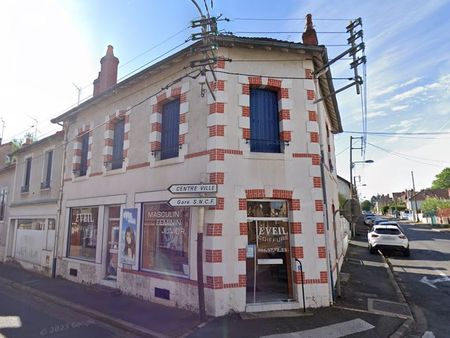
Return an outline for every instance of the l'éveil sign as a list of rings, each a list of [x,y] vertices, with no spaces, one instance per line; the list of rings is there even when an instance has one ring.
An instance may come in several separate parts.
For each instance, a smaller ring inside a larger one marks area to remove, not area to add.
[[[217,184],[211,184],[201,183],[199,184],[172,184],[168,189],[171,193],[175,194],[196,193],[215,193],[219,190]]]
[[[216,206],[217,202],[217,198],[213,197],[189,197],[185,198],[171,198],[168,202],[168,204],[174,207],[187,207],[194,206],[192,207]]]

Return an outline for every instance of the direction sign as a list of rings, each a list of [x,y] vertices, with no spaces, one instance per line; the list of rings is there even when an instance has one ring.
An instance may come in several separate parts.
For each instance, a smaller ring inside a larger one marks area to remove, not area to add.
[[[213,197],[191,197],[187,198],[171,198],[168,202],[168,204],[175,207],[190,206],[198,207],[207,206],[216,206],[217,202],[217,198]]]
[[[217,192],[218,188],[217,189],[217,184],[207,184],[202,183],[198,184],[172,184],[168,189],[171,193],[175,194],[194,193],[213,193]]]

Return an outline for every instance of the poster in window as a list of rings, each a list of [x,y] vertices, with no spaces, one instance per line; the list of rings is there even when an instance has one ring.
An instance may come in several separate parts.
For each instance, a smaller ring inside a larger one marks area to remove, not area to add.
[[[136,240],[137,218],[137,208],[130,208],[128,209],[124,209],[122,215],[121,241],[120,246],[121,258],[120,262],[123,264],[127,264],[134,265],[136,261]]]
[[[143,223],[142,268],[145,269],[163,271],[183,275],[188,275],[188,249],[189,237],[190,215],[190,208],[182,207],[174,207],[170,206],[165,203],[148,203],[144,204]]]

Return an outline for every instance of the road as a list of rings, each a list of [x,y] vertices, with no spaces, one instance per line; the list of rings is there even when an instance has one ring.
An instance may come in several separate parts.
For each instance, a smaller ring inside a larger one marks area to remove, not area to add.
[[[73,338],[77,337],[90,338],[99,337],[130,338],[135,336],[121,330],[95,320],[50,302],[45,301],[4,283],[0,282],[0,338],[47,337],[56,337]]]
[[[403,223],[402,226],[410,242],[411,256],[408,258],[401,257],[401,255],[391,255],[390,260],[393,265],[396,278],[400,280],[400,285],[406,292],[406,297],[409,303],[413,304],[412,309],[418,323],[418,329],[416,333],[427,331],[432,332],[435,337],[450,337],[450,232],[441,232],[422,226]]]

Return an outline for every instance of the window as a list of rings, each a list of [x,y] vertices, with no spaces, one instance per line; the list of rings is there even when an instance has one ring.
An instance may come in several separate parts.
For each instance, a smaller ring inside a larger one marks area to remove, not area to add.
[[[281,152],[281,146],[279,129],[278,106],[278,97],[277,92],[263,89],[251,88],[250,93],[250,149],[252,152],[279,153]]]
[[[177,100],[171,101],[167,103],[163,106],[162,113],[161,138],[161,154],[160,159],[162,160],[171,158],[178,157],[179,151],[179,123],[180,115],[179,117],[180,107],[180,101],[178,98]]]
[[[190,209],[186,208],[172,207],[164,203],[148,203],[143,205],[143,230],[141,267],[145,270],[159,271],[173,273],[179,275],[189,275],[188,260],[189,228],[190,226]]]
[[[98,207],[87,207],[83,208],[71,208],[70,212],[70,216],[68,250],[68,256],[71,257],[95,261],[96,255],[97,234],[98,222]]]
[[[25,167],[24,182],[23,186],[21,188],[21,192],[28,192],[29,190],[30,181],[31,171],[32,158],[30,157],[25,160]]]
[[[45,152],[44,172],[43,182],[41,182],[41,189],[43,189],[50,188],[51,176],[52,172],[53,152],[52,150]]]
[[[81,152],[80,167],[79,176],[86,176],[87,172],[88,153],[89,143],[89,133],[85,133],[82,135],[81,142]]]
[[[123,156],[124,134],[124,119],[119,117],[114,124],[113,149],[111,168],[112,170],[122,168],[123,164]]]
[[[7,190],[8,189],[4,188],[0,190],[0,221],[2,221],[4,220],[5,212],[7,197]]]

